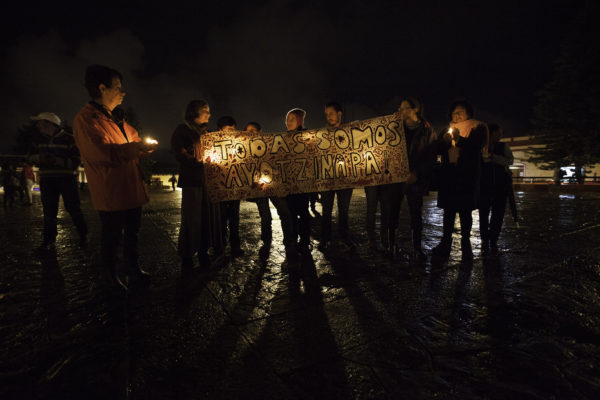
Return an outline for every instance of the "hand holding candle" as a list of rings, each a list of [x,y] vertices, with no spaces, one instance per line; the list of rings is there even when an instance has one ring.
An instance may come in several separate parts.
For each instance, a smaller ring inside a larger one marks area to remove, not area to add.
[[[158,141],[150,137],[146,137],[141,143],[141,149],[143,153],[147,153],[147,154],[151,153],[155,150],[158,145]]]

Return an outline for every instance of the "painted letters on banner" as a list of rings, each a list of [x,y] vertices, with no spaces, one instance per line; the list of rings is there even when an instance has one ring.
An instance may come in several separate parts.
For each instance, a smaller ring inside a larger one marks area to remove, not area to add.
[[[202,136],[201,143],[206,183],[212,202],[270,196],[281,197],[295,193],[313,192],[403,182],[408,178],[409,172],[405,137],[402,124],[393,114],[347,124],[337,128],[324,128],[295,132],[254,134],[247,132],[210,132]]]

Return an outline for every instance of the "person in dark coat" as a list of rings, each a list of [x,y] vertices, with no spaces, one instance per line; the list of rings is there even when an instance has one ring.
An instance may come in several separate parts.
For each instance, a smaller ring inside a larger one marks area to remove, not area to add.
[[[353,188],[347,188],[321,192],[322,215],[321,224],[321,237],[318,249],[325,252],[330,249],[332,236],[332,215],[335,195],[337,195],[338,223],[338,230],[341,242],[347,250],[351,250],[356,247],[355,243],[350,239],[348,222],[349,218],[349,208],[352,196]],[[341,126],[342,122],[342,108],[337,102],[328,102],[325,107],[325,114],[328,127],[331,129]]]
[[[85,246],[87,235],[87,225],[82,214],[77,184],[77,169],[81,163],[81,158],[73,134],[62,128],[62,122],[56,114],[48,112],[44,112],[30,118],[36,122],[37,133],[30,143],[28,159],[39,167],[39,184],[44,215],[43,242],[39,249],[46,249],[54,245],[58,234],[57,225],[57,219],[60,197],[62,197],[65,208],[71,216],[73,222],[79,234],[80,240],[80,245]]]
[[[311,217],[308,210],[309,204],[309,193],[298,193],[289,195],[286,197],[288,205],[292,218],[292,226],[294,234],[294,240],[300,239],[297,243],[297,250],[302,253],[310,251],[310,227]],[[305,130],[304,126],[304,120],[306,113],[303,109],[295,108],[287,112],[285,122],[288,132],[297,132]]]
[[[179,234],[178,251],[182,261],[181,271],[182,277],[187,277],[194,273],[194,266],[193,257],[197,253],[201,269],[206,269],[211,264],[207,253],[211,246],[216,253],[222,253],[222,240],[220,210],[219,204],[210,202],[205,185],[202,159],[200,138],[207,130],[207,126],[210,116],[210,109],[208,103],[203,100],[193,100],[188,104],[185,114],[185,123],[181,124],[175,129],[171,139],[171,151],[175,158],[181,165],[178,183],[178,187],[182,188],[181,225]]]
[[[227,244],[227,231],[229,234],[229,240],[231,255],[234,257],[242,256],[244,252],[241,248],[241,242],[239,232],[239,226],[240,216],[239,218],[241,200],[229,200],[220,202],[223,242]],[[229,116],[222,116],[217,123],[217,129],[220,131],[235,131],[237,123],[233,117]]]
[[[489,151],[483,159],[481,181],[481,191],[479,209],[480,233],[482,242],[481,247],[483,252],[487,252],[491,249],[493,253],[498,253],[498,240],[500,233],[504,216],[509,188],[512,183],[509,167],[514,161],[514,157],[507,143],[500,142],[502,135],[502,128],[497,124],[489,124],[488,127],[490,136]]]
[[[398,113],[403,122],[405,135],[410,175],[407,181],[401,186],[402,190],[393,208],[395,223],[397,223],[402,200],[406,195],[410,216],[410,222],[413,246],[412,257],[415,262],[425,262],[425,254],[422,249],[422,230],[423,226],[422,217],[423,197],[427,191],[436,157],[435,152],[435,144],[437,136],[428,122],[423,119],[423,104],[417,99],[409,96],[401,101]]]
[[[455,217],[458,212],[461,228],[461,241],[462,259],[466,262],[472,261],[473,256],[470,238],[472,223],[472,210],[477,209],[479,204],[481,167],[482,154],[487,152],[488,135],[488,129],[485,123],[473,119],[474,110],[470,103],[460,100],[454,102],[450,108],[449,117],[451,121],[448,127],[440,133],[438,141],[438,151],[442,158],[441,179],[437,205],[444,210],[443,225],[443,236],[441,241],[433,250],[434,256],[445,259],[449,257],[451,249]]]
[[[280,219],[283,236],[283,242],[287,249],[293,236],[292,227],[292,219],[287,202],[285,197],[262,197],[262,198],[247,199],[249,201],[256,202],[261,221],[261,238],[263,245],[259,253],[265,255],[270,248],[272,240],[272,219],[269,202],[273,203],[276,209]],[[244,126],[244,131],[254,134],[262,134],[262,126],[257,122],[249,122]]]

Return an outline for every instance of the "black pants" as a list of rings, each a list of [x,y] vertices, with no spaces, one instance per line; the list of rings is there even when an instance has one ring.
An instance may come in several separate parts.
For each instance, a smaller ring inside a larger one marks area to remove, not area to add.
[[[40,187],[44,218],[44,226],[43,237],[45,242],[55,242],[57,235],[57,218],[60,196],[62,196],[66,211],[70,214],[74,224],[80,236],[85,236],[87,233],[87,228],[80,206],[79,192],[77,186],[77,181],[75,176],[65,176],[63,177],[44,177],[40,179]]]
[[[423,192],[411,190],[411,185],[405,184],[401,199],[406,195],[410,216],[410,223],[412,234],[413,244],[414,250],[421,250],[422,246],[422,233],[423,225],[422,218],[423,196]]]
[[[491,244],[496,244],[499,237],[505,213],[507,196],[507,188],[501,187],[486,188],[482,187],[480,201],[479,213],[480,221],[480,230],[482,241],[490,241]],[[490,210],[491,212],[491,219],[490,216]]]
[[[396,183],[392,184],[381,185],[382,202],[381,225],[381,231],[382,241],[385,245],[389,240],[389,244],[395,244],[391,242],[395,239],[395,232],[399,224],[399,216],[404,184],[402,183]]]
[[[240,249],[239,222],[240,200],[232,200],[220,202],[223,238],[223,243],[227,244],[227,231],[229,231],[229,241],[231,249]]]
[[[310,225],[311,217],[308,209],[309,205],[309,195],[304,193],[300,194],[294,194],[286,197],[291,214],[292,220],[292,226],[294,241],[299,237],[301,244],[308,244],[310,241]]]
[[[282,232],[283,232],[283,242],[286,247],[295,244],[296,238],[294,231],[292,214],[286,197],[273,197],[269,199],[272,202],[276,209],[280,219]]]
[[[340,236],[344,240],[349,239],[349,229],[348,225],[349,213],[349,208],[353,190],[353,188],[321,192],[321,200],[323,216],[322,215],[321,230],[321,241],[330,241],[332,236],[332,215],[335,195],[337,195],[338,215],[338,228]]]
[[[261,221],[261,240],[266,243],[267,242],[271,242],[272,238],[272,218],[270,210],[269,198],[259,198],[254,200],[256,202]]]
[[[141,224],[141,206],[133,209],[118,211],[99,211],[102,226],[101,247],[101,255],[102,263],[105,268],[113,268],[116,264],[117,252],[119,244],[121,238],[124,237],[123,246],[124,258],[127,266],[130,268],[137,266],[138,260],[138,235]]]
[[[443,234],[442,243],[449,247],[452,243],[452,236],[456,214],[457,213],[459,214],[461,230],[461,237],[463,241],[470,240],[470,235],[473,221],[472,216],[472,210],[444,209],[443,220]]]
[[[381,192],[382,185],[377,186],[366,186],[364,187],[366,198],[367,205],[366,218],[366,228],[369,240],[374,242],[376,239],[375,229],[376,221],[377,204],[380,203],[383,209],[383,205],[382,190]]]

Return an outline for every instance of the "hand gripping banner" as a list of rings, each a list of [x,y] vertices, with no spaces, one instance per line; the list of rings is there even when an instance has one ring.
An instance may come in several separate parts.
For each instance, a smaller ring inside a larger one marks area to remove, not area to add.
[[[282,197],[289,194],[322,191],[403,182],[408,178],[409,172],[405,137],[402,124],[393,114],[343,125],[337,128],[324,128],[295,132],[254,134],[240,131],[226,132],[208,132],[201,137],[201,159],[204,163],[204,174],[210,198],[213,202],[260,197]]]

